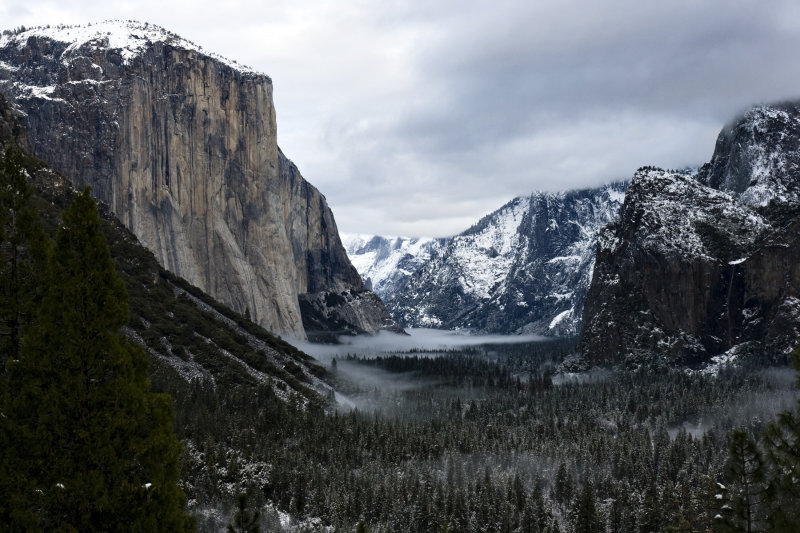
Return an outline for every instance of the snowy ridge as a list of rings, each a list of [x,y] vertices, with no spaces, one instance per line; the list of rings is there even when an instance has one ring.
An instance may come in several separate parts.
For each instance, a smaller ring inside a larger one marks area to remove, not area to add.
[[[800,131],[800,116],[790,114],[786,110],[768,106],[753,108],[746,114],[741,127],[747,129],[750,137],[754,139],[759,136],[777,136],[773,145],[764,142],[752,143],[747,147],[747,156],[751,161],[748,187],[738,195],[745,204],[753,206],[767,206],[772,200],[780,203],[797,202],[800,198],[796,187],[791,190],[787,187],[788,183],[781,179],[786,173],[796,170],[797,166],[796,160],[797,156],[795,146],[785,147],[786,136],[791,132]],[[734,190],[734,184],[726,182],[723,189]],[[777,132],[773,133],[777,126]]]
[[[11,33],[0,35],[0,49],[12,44],[19,48],[25,47],[29,38],[40,37],[69,45],[62,51],[62,57],[69,58],[76,50],[87,47],[97,50],[118,50],[125,65],[129,64],[131,60],[140,55],[155,42],[160,42],[189,50],[193,50],[225,64],[238,71],[255,73],[254,70],[216,54],[204,51],[202,47],[156,25],[134,21],[107,20],[99,23],[71,26],[63,25],[32,28],[17,34]],[[16,68],[0,62],[0,68],[17,70]]]
[[[795,177],[800,171],[800,109],[797,102],[754,107],[725,127],[720,133],[712,160],[700,171],[699,179],[704,185],[736,195],[743,204],[756,208],[766,208],[771,204],[800,204],[800,183]]]
[[[519,227],[523,218],[528,212],[529,205],[521,198],[517,198],[491,215],[491,221],[484,224],[484,228],[473,233],[470,229],[465,234],[454,238],[450,247],[451,258],[461,266],[457,280],[463,293],[484,300],[490,298],[493,289],[504,283],[511,271],[518,248],[527,243],[526,236],[520,234]]]
[[[448,242],[412,275],[404,289],[388,298],[387,306],[397,319],[408,326],[458,328],[497,333],[576,334],[580,327],[582,304],[591,279],[598,234],[603,226],[616,219],[627,184],[618,183],[595,189],[554,193],[537,192],[527,197],[516,198]]]
[[[636,172],[628,194],[637,201],[632,200],[630,209],[639,208],[637,212],[630,216],[636,218],[642,246],[666,255],[675,254],[685,257],[701,257],[713,260],[717,252],[708,248],[714,244],[702,235],[706,227],[714,227],[732,242],[737,242],[746,249],[758,240],[771,227],[764,218],[745,204],[737,201],[736,196],[703,185],[692,176],[670,172],[660,169],[647,167]],[[615,245],[604,238],[601,242],[602,246],[610,249]]]
[[[424,237],[414,238],[395,236],[387,237],[375,235],[340,233],[340,237],[351,262],[365,282],[369,281],[375,293],[384,299],[389,297],[403,287],[411,274],[432,257],[432,256],[448,240]]]

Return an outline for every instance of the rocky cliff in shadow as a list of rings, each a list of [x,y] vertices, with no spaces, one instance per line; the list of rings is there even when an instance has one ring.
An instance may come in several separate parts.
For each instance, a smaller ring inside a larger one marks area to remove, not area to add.
[[[267,76],[215,56],[157,26],[126,22],[108,22],[91,26],[36,29],[0,38],[0,90],[22,115],[33,152],[77,184],[86,184],[157,257],[161,265],[276,333],[305,338],[300,301],[322,293],[366,295],[378,317],[359,322],[360,313],[351,313],[353,331],[377,333],[376,324],[393,324],[382,305],[374,306],[342,246],[333,216],[320,192],[306,181],[278,148],[271,80]]]
[[[601,231],[592,282],[584,308],[584,319],[580,348],[590,363],[655,363],[700,365],[727,360],[745,353],[783,361],[800,336],[800,142],[800,111],[795,103],[754,108],[722,129],[711,161],[694,176],[648,167],[638,170],[627,193],[619,220]]]

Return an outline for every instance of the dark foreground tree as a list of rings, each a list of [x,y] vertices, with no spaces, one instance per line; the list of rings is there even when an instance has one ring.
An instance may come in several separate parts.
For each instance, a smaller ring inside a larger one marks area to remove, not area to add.
[[[6,358],[18,358],[22,337],[27,327],[32,323],[46,283],[46,266],[49,241],[43,229],[36,212],[31,204],[32,188],[26,178],[23,163],[24,155],[18,147],[10,146],[0,157],[0,375],[4,375]]]
[[[172,410],[169,396],[149,393],[146,354],[119,333],[128,318],[127,295],[122,281],[117,277],[100,224],[96,205],[87,188],[73,200],[58,231],[50,268],[51,278],[37,321],[23,339],[19,358],[7,363],[9,383],[5,401],[6,422],[10,441],[3,459],[9,483],[3,485],[8,492],[0,496],[10,510],[8,518],[11,530],[84,531],[184,531],[194,525],[185,510],[185,497],[178,486],[180,445],[172,429]]]
[[[739,429],[733,432],[726,469],[727,489],[723,495],[725,503],[722,509],[722,514],[727,528],[731,531],[752,533],[763,530],[764,518],[764,506],[766,498],[765,467],[761,453],[756,443],[746,430]]]
[[[577,507],[575,510],[575,524],[574,529],[575,533],[599,533],[605,529],[598,517],[596,497],[592,483],[587,480],[577,498]]]
[[[780,413],[776,420],[766,425],[759,446],[745,430],[737,430],[732,433],[726,469],[727,487],[721,486],[719,516],[724,529],[731,531],[753,532],[758,531],[771,531],[779,533],[794,533],[800,530],[800,514],[797,510],[800,502],[800,410],[800,402],[795,410]],[[800,345],[793,354],[794,367],[800,372]],[[800,375],[798,375],[798,387],[800,387]]]
[[[248,499],[246,494],[239,494],[237,501],[237,509],[233,518],[233,523],[228,525],[227,530],[228,533],[260,533],[261,529],[259,524],[260,514],[258,511],[251,511],[248,507]]]
[[[786,411],[778,415],[777,421],[769,423],[763,435],[768,464],[772,466],[770,483],[771,495],[770,513],[773,530],[779,532],[800,532],[800,482],[800,413],[800,401],[795,411]],[[800,373],[800,345],[793,354],[795,368]],[[797,383],[800,389],[800,374],[798,374]]]
[[[47,281],[47,263],[50,240],[46,235],[35,210],[31,205],[32,189],[25,174],[23,153],[12,144],[0,157],[0,451],[0,456],[5,455],[11,436],[4,411],[3,400],[6,396],[7,384],[6,361],[19,359],[22,337],[34,321]],[[0,461],[0,494],[6,494],[11,488],[7,461]],[[0,497],[0,523],[6,523],[9,509],[5,500]]]

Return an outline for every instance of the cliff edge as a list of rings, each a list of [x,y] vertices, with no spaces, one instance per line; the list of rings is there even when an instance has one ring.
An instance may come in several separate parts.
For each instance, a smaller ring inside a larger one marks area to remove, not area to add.
[[[0,90],[22,116],[33,153],[78,185],[90,185],[94,194],[154,253],[161,265],[273,332],[306,339],[300,300],[324,293],[365,294],[362,280],[345,255],[333,215],[323,195],[305,180],[278,148],[272,81],[267,76],[213,54],[157,26],[132,22],[106,22],[89,26],[34,29],[0,37]],[[376,333],[389,314],[379,305],[377,319],[350,322],[353,331]]]

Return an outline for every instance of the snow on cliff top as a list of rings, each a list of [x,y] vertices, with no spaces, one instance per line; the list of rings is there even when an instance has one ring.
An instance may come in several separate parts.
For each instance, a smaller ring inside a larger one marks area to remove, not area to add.
[[[746,148],[751,163],[750,184],[739,196],[742,201],[751,206],[767,206],[773,200],[779,203],[799,203],[800,197],[796,190],[792,191],[789,183],[796,174],[796,144],[786,142],[787,138],[793,137],[800,128],[800,116],[772,106],[759,106],[753,108],[746,113],[742,121],[744,127],[750,131],[751,145]],[[728,182],[723,186],[730,187]]]
[[[677,252],[686,257],[705,257],[713,259],[713,255],[700,233],[709,231],[702,228],[714,227],[719,234],[727,234],[730,242],[736,242],[744,249],[751,247],[769,227],[768,221],[745,204],[737,200],[737,196],[704,185],[690,176],[652,168],[638,170],[629,191],[630,199],[641,212],[637,230],[644,246],[662,253]],[[606,234],[601,239],[601,247],[614,248],[617,244]],[[627,210],[635,209],[633,205],[628,205]]]
[[[20,48],[24,47],[30,37],[41,37],[69,44],[64,53],[68,53],[90,44],[96,48],[120,50],[123,59],[126,64],[141,54],[155,42],[162,42],[176,47],[199,52],[243,73],[257,73],[255,70],[216,54],[205,51],[202,47],[175,34],[157,25],[134,21],[108,20],[98,23],[92,23],[85,25],[63,25],[31,28],[20,33],[11,33],[0,36],[0,49],[14,43]]]

